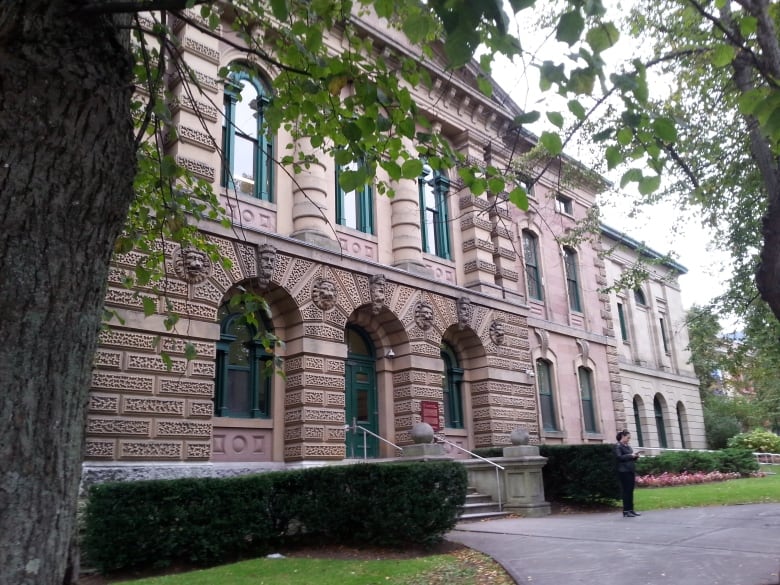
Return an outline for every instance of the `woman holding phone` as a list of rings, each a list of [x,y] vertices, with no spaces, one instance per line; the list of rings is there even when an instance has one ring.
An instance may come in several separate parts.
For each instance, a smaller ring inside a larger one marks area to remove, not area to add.
[[[628,444],[631,436],[629,431],[623,430],[618,432],[616,438],[617,442],[614,448],[614,451],[617,462],[617,467],[618,475],[621,486],[623,505],[623,517],[636,517],[641,515],[634,510],[633,494],[635,483],[635,462],[639,457],[641,451],[634,452],[630,445]]]

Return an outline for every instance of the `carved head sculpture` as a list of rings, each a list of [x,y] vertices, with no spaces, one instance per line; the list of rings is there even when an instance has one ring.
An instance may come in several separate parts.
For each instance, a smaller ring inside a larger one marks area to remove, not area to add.
[[[432,328],[434,320],[433,307],[428,303],[420,300],[415,307],[415,322],[420,329],[426,331]]]
[[[369,283],[372,306],[372,314],[378,314],[382,309],[386,300],[386,295],[385,288],[386,280],[384,274],[375,274],[370,277]]]
[[[471,301],[468,297],[459,297],[457,300],[457,311],[458,325],[459,329],[463,329],[470,324],[473,313],[473,307]]]
[[[176,274],[185,281],[191,284],[199,284],[205,281],[211,275],[211,262],[206,253],[192,246],[178,249],[174,254],[174,265]]]
[[[503,323],[499,321],[492,321],[489,331],[489,335],[491,340],[495,345],[499,346],[503,344],[505,339],[505,331]]]
[[[314,281],[314,284],[312,290],[312,299],[315,305],[323,311],[327,311],[333,308],[336,304],[337,290],[335,283],[328,279],[320,277]]]
[[[272,279],[276,261],[276,256],[277,252],[275,247],[269,244],[261,244],[257,250],[257,257],[258,271],[257,282],[261,289],[265,289],[270,283]]]

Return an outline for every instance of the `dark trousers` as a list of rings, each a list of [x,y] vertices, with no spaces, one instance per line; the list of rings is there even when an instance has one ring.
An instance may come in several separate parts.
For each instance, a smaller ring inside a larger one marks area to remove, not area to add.
[[[618,472],[619,479],[621,486],[623,505],[623,511],[630,511],[634,510],[633,494],[635,483],[635,474],[632,470],[627,472]]]

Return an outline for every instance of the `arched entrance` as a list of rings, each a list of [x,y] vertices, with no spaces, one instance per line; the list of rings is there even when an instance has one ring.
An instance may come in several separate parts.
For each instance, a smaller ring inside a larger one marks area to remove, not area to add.
[[[354,325],[348,325],[345,334],[348,351],[345,373],[345,394],[346,422],[350,427],[346,434],[346,454],[348,458],[373,458],[378,456],[378,440],[369,434],[356,430],[355,425],[378,435],[378,410],[375,349],[369,337],[363,329]]]

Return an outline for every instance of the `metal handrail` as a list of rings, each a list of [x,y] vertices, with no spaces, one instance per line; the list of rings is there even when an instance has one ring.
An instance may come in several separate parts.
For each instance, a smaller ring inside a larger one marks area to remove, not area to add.
[[[468,454],[473,457],[490,464],[495,468],[497,484],[497,493],[499,510],[503,511],[502,493],[499,470],[504,471],[504,467],[490,460],[468,450],[439,436],[435,436],[434,439],[436,442],[445,443]]]
[[[375,433],[359,425],[355,422],[351,425],[345,425],[345,430],[350,429],[354,432],[358,430],[363,431],[363,443],[364,451],[363,449],[364,460],[367,460],[367,435],[370,435],[399,450],[403,453],[404,449]]]

